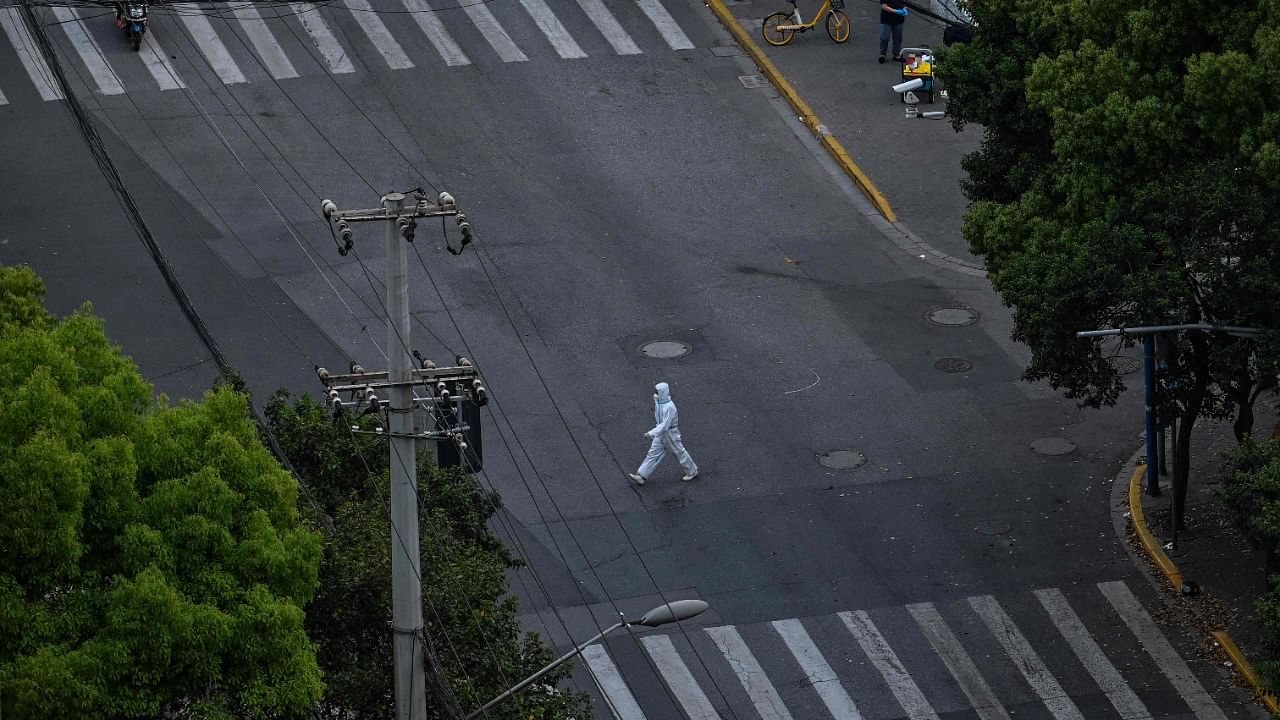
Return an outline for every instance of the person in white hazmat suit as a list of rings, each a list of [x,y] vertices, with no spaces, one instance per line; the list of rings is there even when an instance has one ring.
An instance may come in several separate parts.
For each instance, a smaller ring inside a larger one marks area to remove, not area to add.
[[[628,477],[640,486],[644,484],[669,451],[673,453],[686,472],[681,480],[690,481],[696,478],[698,474],[697,466],[683,445],[679,426],[678,413],[675,403],[671,400],[669,385],[663,382],[655,385],[655,426],[643,434],[652,441],[641,467],[634,473],[628,473]]]

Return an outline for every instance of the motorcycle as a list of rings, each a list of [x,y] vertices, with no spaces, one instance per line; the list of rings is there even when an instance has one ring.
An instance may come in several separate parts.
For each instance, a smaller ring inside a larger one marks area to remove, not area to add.
[[[144,1],[117,3],[117,26],[123,30],[126,37],[131,43],[133,50],[138,51],[141,45],[143,35],[146,31],[148,11],[148,4]]]

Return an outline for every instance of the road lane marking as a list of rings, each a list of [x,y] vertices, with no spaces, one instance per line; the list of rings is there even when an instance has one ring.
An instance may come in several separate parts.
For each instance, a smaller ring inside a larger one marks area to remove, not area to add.
[[[651,635],[640,638],[642,643],[662,676],[690,720],[721,720],[719,715],[688,669],[676,650],[669,637],[665,635]]]
[[[1011,720],[1009,715],[982,676],[975,664],[932,603],[919,603],[905,606],[930,644],[949,670],[981,720]]]
[[[1035,591],[1036,596],[1075,653],[1124,720],[1152,720],[1152,715],[1126,682],[1085,627],[1061,591],[1055,588]]]
[[[865,611],[840,612],[839,616],[887,683],[903,709],[911,720],[940,720],[937,715],[896,654]]]
[[[593,644],[583,649],[582,653],[589,671],[606,700],[615,720],[647,720],[626,683],[604,647],[599,644]]]
[[[345,74],[354,72],[355,68],[349,56],[323,18],[314,4],[307,2],[289,4],[291,8],[297,16],[302,26],[318,49],[331,73],[336,74]]]
[[[520,0],[521,3],[562,59],[572,59],[585,58],[586,54],[571,36],[552,11],[543,0]]]
[[[152,32],[143,36],[143,41],[138,53],[140,58],[158,84],[161,90],[167,90],[182,89],[186,87],[157,41]]]
[[[746,691],[762,720],[793,720],[792,716],[783,703],[778,693],[734,626],[707,627],[704,630],[712,639],[719,648]]]
[[[224,84],[237,84],[247,82],[245,77],[205,15],[203,9],[194,3],[179,3],[174,6],[177,10],[180,18],[208,63]]]
[[[521,62],[529,60],[515,44],[510,37],[497,21],[484,2],[469,2],[462,5],[463,9],[503,62]]]
[[[51,9],[103,95],[117,95],[125,92],[120,80],[114,71],[106,61],[101,49],[85,27],[73,8],[56,6]]]
[[[638,5],[654,24],[664,39],[672,49],[677,50],[694,49],[693,44],[659,0],[636,0]]]
[[[20,61],[44,101],[64,99],[55,82],[52,72],[44,60],[38,48],[29,33],[17,7],[0,7],[0,24],[16,51]]]
[[[1137,599],[1122,581],[1098,583],[1099,588],[1160,668],[1199,720],[1226,720],[1226,716],[1209,695],[1182,658],[1160,631]]]
[[[299,77],[298,73],[256,9],[250,5],[241,4],[232,6],[232,11],[257,51],[259,56],[273,78],[278,80]]]
[[[615,17],[600,0],[577,0],[579,5],[600,31],[618,55],[640,54],[642,52],[632,39],[625,31]]]
[[[1084,720],[1079,710],[1047,668],[1012,620],[992,596],[976,596],[968,599],[970,604],[984,622],[1035,692],[1057,720]]]
[[[386,26],[378,14],[374,12],[368,0],[346,0],[346,4],[352,15],[391,69],[407,69],[415,66]]]
[[[807,683],[816,690],[834,718],[842,720],[862,720],[862,716],[853,701],[844,689],[834,672],[801,623],[798,619],[772,621],[773,627],[786,644],[805,674]]]
[[[445,62],[449,66],[469,65],[471,61],[447,31],[443,24],[425,0],[402,0],[403,5],[411,12],[414,19]]]

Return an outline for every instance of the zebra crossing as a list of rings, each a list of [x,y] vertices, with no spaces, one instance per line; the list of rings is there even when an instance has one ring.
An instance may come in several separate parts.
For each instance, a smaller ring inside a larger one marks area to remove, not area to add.
[[[672,716],[672,704],[690,720],[808,720],[820,718],[852,720],[969,718],[1004,720],[1015,718],[1152,720],[1167,717],[1225,720],[1227,716],[1124,582],[1116,581],[1063,591],[1054,587],[1000,600],[988,594],[946,604],[915,603],[898,607],[840,612],[831,616],[669,631],[590,645],[582,652],[582,664],[600,692],[607,716],[620,720],[664,720]],[[642,673],[659,676],[663,699],[637,690],[633,681]],[[620,667],[634,668],[631,682]]]
[[[588,45],[617,56],[632,56],[655,50],[690,50],[696,46],[661,0],[512,0],[503,4],[504,20],[500,21],[489,2],[456,3],[451,0],[333,0],[329,2],[295,2],[261,8],[245,2],[218,7],[211,3],[183,2],[153,7],[151,28],[137,53],[111,44],[117,32],[108,12],[59,5],[40,11],[46,30],[75,66],[66,73],[97,95],[112,96],[140,89],[170,91],[189,87],[184,75],[209,70],[224,85],[292,80],[304,76],[310,66],[337,77],[384,67],[391,70],[454,68],[487,62],[522,63],[551,51],[558,60],[578,60],[588,57]],[[42,101],[59,100],[63,97],[41,51],[28,30],[20,7],[0,7],[0,32]],[[0,105],[7,104],[24,89],[0,86]],[[203,66],[178,68],[173,61],[180,58]],[[0,46],[0,66],[8,63],[6,49]],[[2,81],[12,86],[18,75],[8,74]],[[431,3],[444,7],[462,12],[439,12]],[[188,42],[197,52],[185,52]]]

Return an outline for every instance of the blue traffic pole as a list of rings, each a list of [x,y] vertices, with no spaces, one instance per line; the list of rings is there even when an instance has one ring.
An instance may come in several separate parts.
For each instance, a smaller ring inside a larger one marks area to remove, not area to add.
[[[1158,467],[1159,459],[1156,438],[1157,434],[1155,408],[1155,372],[1156,368],[1155,345],[1155,335],[1149,334],[1143,337],[1143,350],[1145,420],[1146,452],[1147,460],[1147,495],[1152,496],[1160,496]]]

